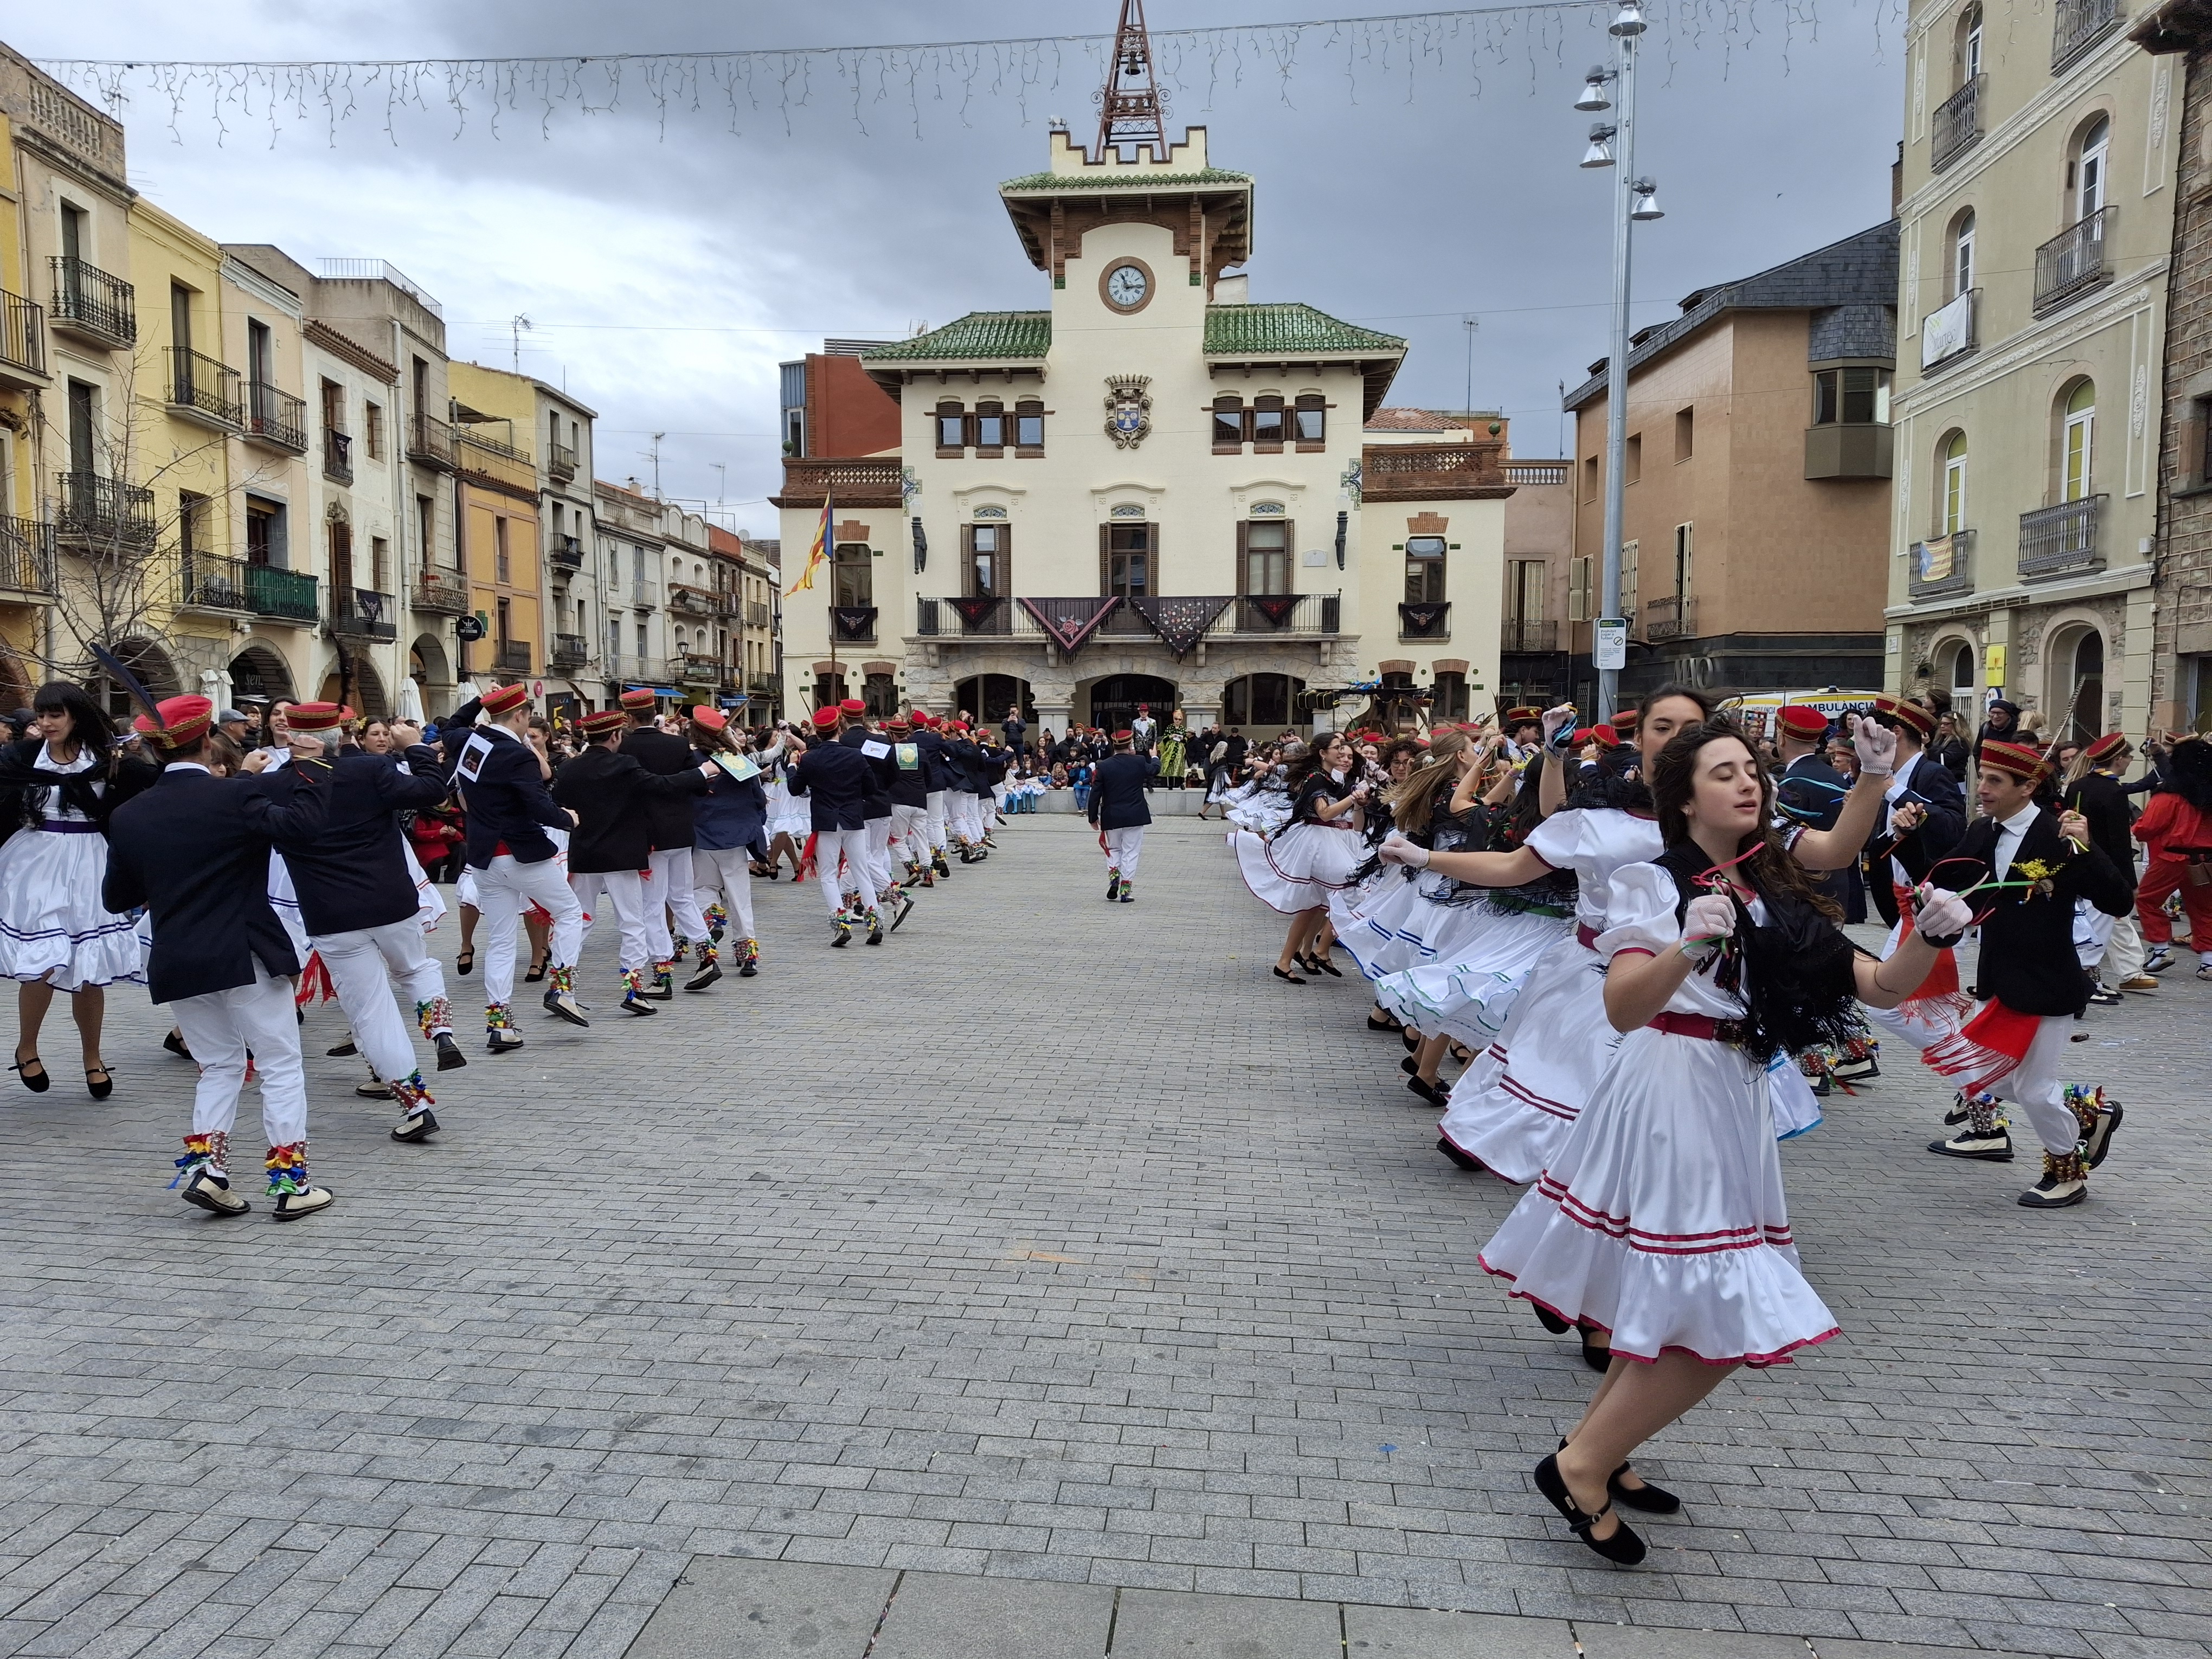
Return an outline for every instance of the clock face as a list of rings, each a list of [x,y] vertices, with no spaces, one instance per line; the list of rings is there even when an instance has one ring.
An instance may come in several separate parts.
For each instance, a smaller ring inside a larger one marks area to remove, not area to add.
[[[1123,264],[1109,272],[1106,284],[1107,297],[1112,304],[1124,309],[1132,309],[1144,302],[1148,289],[1148,280],[1144,271],[1134,264]]]

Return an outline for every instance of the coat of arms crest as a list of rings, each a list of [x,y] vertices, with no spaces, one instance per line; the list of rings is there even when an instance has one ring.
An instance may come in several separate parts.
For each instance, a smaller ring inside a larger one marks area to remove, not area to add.
[[[1147,391],[1150,377],[1139,375],[1109,375],[1107,379],[1105,430],[1120,449],[1134,449],[1150,432],[1152,399]]]

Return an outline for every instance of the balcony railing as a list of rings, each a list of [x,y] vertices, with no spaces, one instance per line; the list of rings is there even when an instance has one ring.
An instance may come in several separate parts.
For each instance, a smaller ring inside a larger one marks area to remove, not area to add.
[[[43,380],[46,372],[42,307],[26,297],[0,289],[0,375],[11,368]]]
[[[246,596],[246,565],[243,560],[187,550],[179,557],[179,609],[250,614],[252,609]]]
[[[229,431],[243,428],[246,414],[240,374],[217,360],[191,349],[172,347],[168,351],[170,367],[168,404],[173,410]]]
[[[1194,603],[1219,606],[1218,613],[1201,637],[1209,640],[1322,638],[1340,632],[1340,595],[1309,593],[1301,595],[1196,597]],[[922,598],[917,599],[916,633],[922,637],[1016,639],[1045,641],[1051,636],[1025,607],[1009,599],[979,611],[972,622],[961,613],[962,601]],[[1111,611],[1096,630],[1098,637],[1132,640],[1157,638],[1153,629],[1137,611],[1126,604]]]
[[[744,607],[744,626],[757,629],[768,628],[770,621],[769,607],[763,602],[748,602]]]
[[[409,417],[406,448],[409,460],[447,471],[455,470],[457,464],[453,428],[447,422],[418,411]]]
[[[334,635],[383,641],[397,638],[397,608],[393,596],[373,591],[347,588],[333,590],[330,627]]]
[[[2023,582],[2096,572],[2105,562],[2098,544],[2102,505],[2108,497],[2100,494],[2021,514],[2020,520],[2018,573]]]
[[[553,637],[550,664],[556,668],[576,668],[585,665],[589,657],[588,643],[585,637],[579,635],[556,634]]]
[[[716,596],[711,592],[683,584],[671,584],[668,589],[667,605],[671,612],[701,617],[711,617],[718,612]]]
[[[668,664],[660,659],[640,655],[619,655],[610,652],[602,666],[609,678],[635,684],[665,685],[671,684],[672,678]]]
[[[2058,0],[2055,10],[2051,68],[2052,74],[2058,73],[2091,47],[2116,31],[2122,19],[2117,0]]]
[[[1501,443],[1494,441],[1480,442],[1376,446],[1364,450],[1361,475],[1363,499],[1370,501],[1472,499],[1502,494],[1510,487],[1503,468]]]
[[[507,641],[495,643],[493,651],[495,669],[502,672],[526,673],[531,671],[532,665],[532,648],[527,641]]]
[[[1337,594],[1309,593],[1295,596],[1295,602],[1286,611],[1279,601],[1290,596],[1242,596],[1207,634],[1215,637],[1223,622],[1231,623],[1236,635],[1268,636],[1334,635],[1340,631],[1340,599]]]
[[[1504,465],[1504,481],[1517,487],[1528,486],[1563,485],[1567,482],[1571,465],[1566,459],[1530,461],[1507,461]]]
[[[53,526],[40,520],[0,516],[0,592],[52,596],[55,591]]]
[[[1976,532],[1963,528],[1943,537],[1913,544],[1910,554],[1909,596],[1915,600],[1936,599],[1971,593],[1975,589],[1971,562]]]
[[[579,459],[574,448],[556,443],[549,443],[546,453],[546,461],[549,475],[564,482],[573,478],[578,471]]]
[[[1447,603],[1401,604],[1398,607],[1400,623],[1398,636],[1401,641],[1430,640],[1444,641],[1449,638],[1450,605]]]
[[[1922,321],[1921,367],[1924,373],[1971,354],[1978,349],[1978,288],[1965,291],[1945,305],[1926,314]]]
[[[1696,600],[1692,598],[1668,595],[1653,598],[1644,609],[1642,632],[1647,641],[1695,636],[1696,631]]]
[[[354,476],[349,434],[326,427],[322,433],[323,471],[326,479],[343,484],[351,484]]]
[[[467,610],[469,595],[466,582],[455,574],[431,570],[418,571],[410,586],[410,598],[412,607],[417,611],[436,614],[459,615]]]
[[[1938,173],[1982,138],[1979,98],[1987,77],[1978,74],[1936,106],[1930,129],[1929,167]]]
[[[142,553],[150,549],[156,537],[152,491],[93,472],[70,471],[58,474],[58,511],[54,526],[58,543],[89,553],[116,552]]]
[[[659,602],[658,590],[653,584],[637,580],[631,590],[630,607],[634,609],[650,611],[657,608]]]
[[[722,677],[723,665],[719,658],[707,653],[683,652],[674,660],[679,679],[687,684],[719,684]]]
[[[319,617],[317,579],[312,575],[277,567],[248,563],[244,566],[245,588],[248,607],[257,617],[305,624],[313,624]]]
[[[821,507],[826,491],[839,505],[857,507],[898,507],[903,504],[903,471],[897,458],[830,459],[788,457],[784,459],[784,483],[781,494],[770,500],[777,507]]]
[[[304,401],[267,383],[253,382],[248,385],[245,429],[246,438],[295,455],[305,453],[308,445]]]
[[[1545,653],[1558,650],[1558,625],[1555,621],[1508,618],[1502,623],[1500,651],[1509,653]]]
[[[2107,258],[2107,241],[2117,209],[2107,206],[2088,215],[2036,250],[2034,310],[2040,315],[2110,280],[2112,272]]]
[[[583,551],[580,538],[573,535],[559,534],[551,538],[548,551],[549,563],[556,570],[580,571],[583,564]]]
[[[51,259],[54,288],[51,319],[54,325],[90,338],[111,348],[127,348],[137,343],[134,285],[82,260],[57,256]]]

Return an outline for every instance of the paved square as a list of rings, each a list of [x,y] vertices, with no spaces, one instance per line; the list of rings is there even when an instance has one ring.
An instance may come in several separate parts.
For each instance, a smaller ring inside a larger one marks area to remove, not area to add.
[[[1593,1378],[1473,1267],[1511,1191],[1445,1164],[1353,978],[1292,989],[1267,977],[1282,930],[1242,889],[1213,825],[1165,821],[1148,838],[1138,904],[1106,906],[1097,846],[1079,819],[1018,818],[988,866],[957,872],[881,950],[829,951],[816,893],[760,885],[764,970],[636,1022],[615,1012],[610,938],[593,939],[583,981],[602,1013],[588,1032],[525,1015],[526,1050],[434,1081],[447,1131],[426,1149],[392,1146],[327,1007],[308,1017],[314,1170],[341,1194],[334,1212],[295,1226],[201,1218],[161,1189],[186,1116],[191,1070],[158,1048],[163,1023],[134,990],[111,999],[114,1098],[95,1104],[74,1088],[74,1032],[58,1010],[44,1039],[54,1091],[5,1095],[16,1171],[4,1220],[5,1416],[0,1428],[0,1654],[622,1655],[666,1602],[639,1654],[675,1652],[694,1613],[718,1653],[833,1652],[823,1619],[864,1618],[877,1656],[938,1654],[959,1620],[989,1625],[960,1578],[1109,1586],[1114,1652],[1206,1652],[1176,1632],[1243,1626],[1253,1652],[1394,1653],[1539,1652],[1554,1631],[1590,1656],[1905,1654],[1887,1643],[2131,1659],[2212,1651],[2208,1466],[2206,1045],[2212,990],[2179,970],[2155,997],[2094,1014],[2077,1057],[2127,1103],[2128,1121],[2085,1209],[2036,1216],[2013,1205],[2034,1166],[1962,1166],[1924,1154],[1943,1093],[1909,1058],[1784,1154],[1803,1256],[1845,1334],[1795,1366],[1728,1382],[1644,1464],[1687,1499],[1686,1517],[1652,1522],[1650,1565],[1615,1572],[1567,1538],[1527,1480]],[[775,1617],[808,1621],[820,1645],[752,1646],[688,1597],[742,1560],[779,1563]],[[1080,1648],[1096,1602],[1007,1599],[1007,1627],[1042,1617]],[[1391,1621],[1374,1608],[1449,1608],[1545,1624]],[[793,1589],[791,1563],[842,1570]]]

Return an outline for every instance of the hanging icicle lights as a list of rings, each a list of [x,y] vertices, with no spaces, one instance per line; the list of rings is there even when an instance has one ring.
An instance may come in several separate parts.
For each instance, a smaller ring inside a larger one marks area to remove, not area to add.
[[[220,141],[244,124],[275,142],[289,132],[319,131],[331,144],[353,122],[375,123],[393,144],[423,117],[441,116],[453,137],[481,121],[495,138],[520,119],[550,138],[560,116],[649,112],[665,139],[672,119],[709,115],[741,137],[750,118],[766,117],[791,134],[795,113],[818,106],[842,107],[865,133],[875,121],[897,120],[921,138],[933,114],[968,125],[978,102],[1012,102],[1023,124],[1060,112],[1071,96],[1095,96],[1115,37],[1106,33],[967,41],[718,52],[319,61],[187,61],[40,59],[39,66],[121,118],[137,98],[167,103],[171,133],[181,143],[187,121],[208,120]],[[1152,32],[1159,81],[1193,114],[1212,108],[1216,96],[1271,82],[1286,104],[1300,82],[1356,103],[1389,95],[1412,101],[1424,82],[1463,82],[1465,96],[1482,95],[1485,71],[1526,68],[1531,92],[1601,35],[1613,0],[1536,0],[1536,3]],[[1726,58],[1763,40],[1786,51],[1817,29],[1816,0],[1665,0],[1651,10],[1659,55],[1717,52]],[[1877,39],[1904,15],[1900,0],[1871,0]]]

